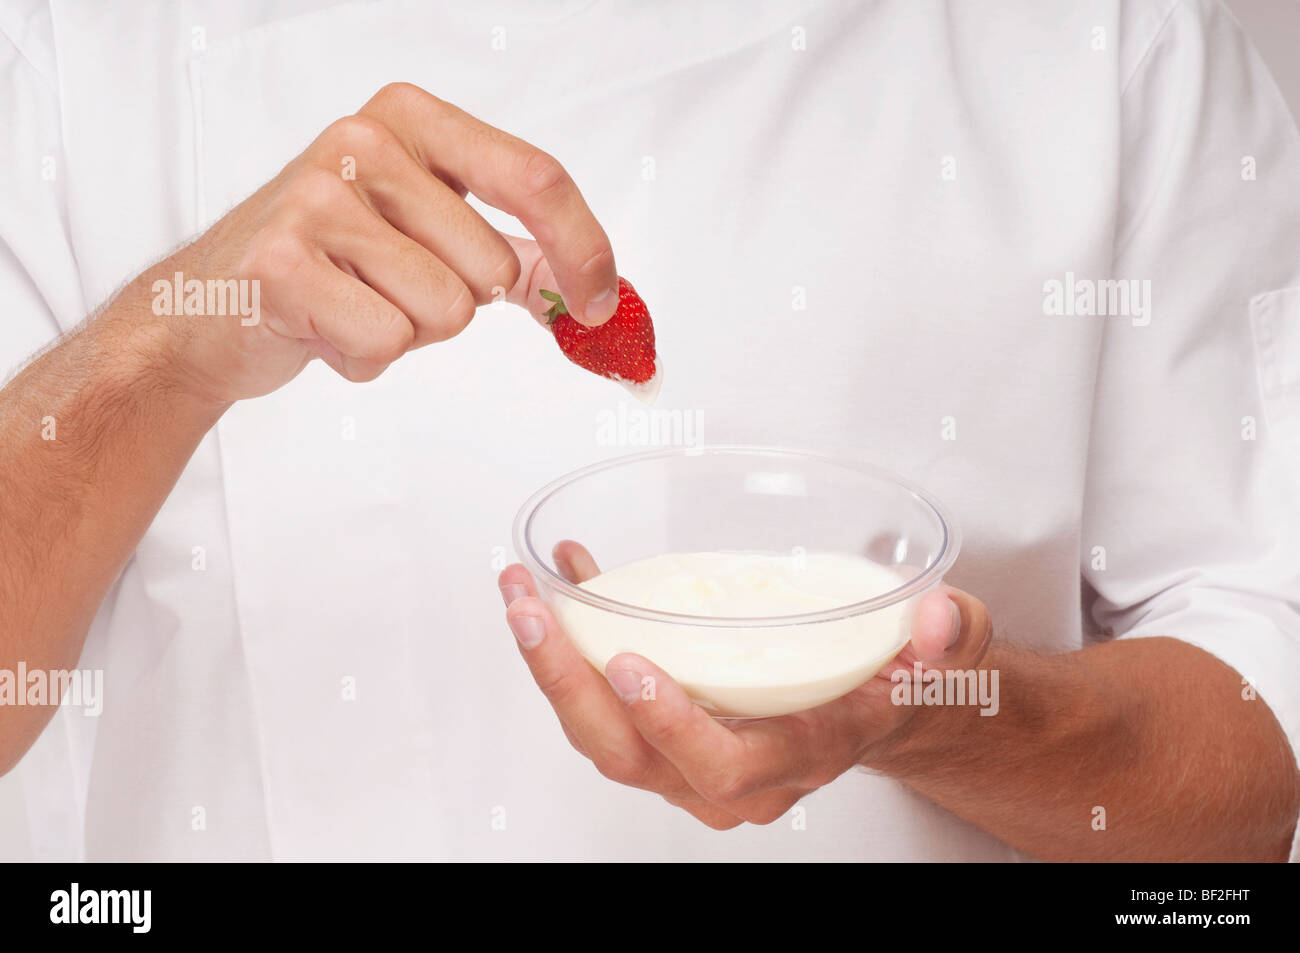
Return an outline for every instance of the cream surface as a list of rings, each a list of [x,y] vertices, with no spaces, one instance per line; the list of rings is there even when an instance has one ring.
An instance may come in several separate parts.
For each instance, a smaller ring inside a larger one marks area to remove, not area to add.
[[[735,716],[770,716],[805,709],[835,699],[872,676],[907,642],[911,601],[872,612],[829,621],[789,625],[716,626],[650,620],[599,609],[558,594],[552,599],[557,616],[584,655],[602,672],[610,657],[631,651],[650,659],[678,680],[701,705],[719,714]],[[795,556],[705,552],[664,554],[618,566],[581,584],[591,592],[634,606],[683,615],[736,619],[797,615],[837,608],[878,596],[899,586],[904,581],[896,571],[859,556],[841,553],[813,553]]]

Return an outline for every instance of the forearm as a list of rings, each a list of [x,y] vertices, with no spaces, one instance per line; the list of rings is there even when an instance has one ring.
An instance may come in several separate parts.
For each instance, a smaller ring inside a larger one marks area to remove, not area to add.
[[[1263,700],[1244,700],[1240,675],[1207,653],[1171,638],[1114,641],[1065,655],[1043,656],[995,644],[980,667],[999,670],[1000,708],[994,717],[983,717],[972,707],[921,708],[899,734],[871,751],[863,763],[896,777],[925,796],[1030,855],[1049,860],[1285,860],[1300,803],[1295,759],[1284,733]]]
[[[36,360],[0,391],[0,669],[14,670],[21,660],[30,671],[75,668],[87,630],[105,594],[138,543],[202,437],[226,407],[189,395],[171,376],[169,329],[150,312],[148,294],[138,286],[127,289],[97,318]],[[13,766],[53,714],[52,706],[0,706],[0,773]]]

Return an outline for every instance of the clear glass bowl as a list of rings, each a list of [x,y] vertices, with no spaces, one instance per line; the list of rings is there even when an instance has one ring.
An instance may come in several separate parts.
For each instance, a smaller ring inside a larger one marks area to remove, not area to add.
[[[514,525],[515,547],[543,597],[585,657],[600,671],[619,652],[636,652],[665,669],[707,710],[726,717],[767,717],[810,708],[840,697],[876,674],[908,641],[913,610],[922,595],[939,584],[959,552],[958,530],[942,505],[922,489],[888,471],[863,463],[788,449],[722,446],[651,451],[618,458],[580,469],[540,489],[522,506]],[[602,571],[666,553],[742,553],[783,557],[791,565],[822,565],[815,554],[844,554],[867,558],[888,569],[888,585],[863,592],[861,598],[833,608],[787,615],[724,617],[688,614],[614,600],[578,585],[596,569],[573,558],[576,541]]]

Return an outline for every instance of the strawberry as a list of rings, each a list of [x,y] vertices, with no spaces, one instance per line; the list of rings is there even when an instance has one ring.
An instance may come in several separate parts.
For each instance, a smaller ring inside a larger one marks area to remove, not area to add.
[[[560,294],[547,290],[539,291],[543,298],[553,303],[546,313],[548,323],[561,350],[569,360],[594,373],[621,383],[644,402],[652,402],[657,395],[661,378],[660,367],[656,354],[654,328],[646,305],[627,280],[619,276],[618,283],[619,302],[613,316],[601,326],[588,327],[577,322],[569,313]]]

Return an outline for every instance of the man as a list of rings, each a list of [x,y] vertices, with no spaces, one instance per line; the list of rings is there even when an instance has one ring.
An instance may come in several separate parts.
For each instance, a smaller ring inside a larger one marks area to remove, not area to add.
[[[3,215],[6,364],[53,344],[0,391],[3,665],[104,670],[103,717],[37,707],[0,709],[5,767],[17,762],[38,856],[48,858],[745,858],[916,859],[1295,857],[1298,580],[1295,451],[1300,145],[1275,89],[1227,15],[1212,3],[1028,4],[999,11],[892,4],[467,5],[435,13],[393,4],[283,3],[225,5],[10,3],[5,9],[7,113]],[[501,579],[523,655],[576,743],[605,773],[655,794],[608,784],[571,750],[502,640],[487,581],[503,563],[511,511],[536,485],[580,463],[637,445],[636,428],[600,426],[640,412],[605,382],[575,371],[510,302],[540,314],[550,279],[588,324],[607,318],[617,264],[650,303],[668,373],[659,406],[697,416],[710,440],[848,449],[917,478],[959,514],[967,544],[950,578],[961,625],[947,631],[933,602],[912,651],[939,667],[997,666],[1004,674],[1000,713],[894,710],[866,689],[824,711],[728,737],[638,658],[601,677],[583,667],[515,568]],[[218,281],[258,307],[188,315],[171,287]],[[655,703],[618,701],[626,673],[663,683]],[[797,823],[769,823],[809,789]]]

